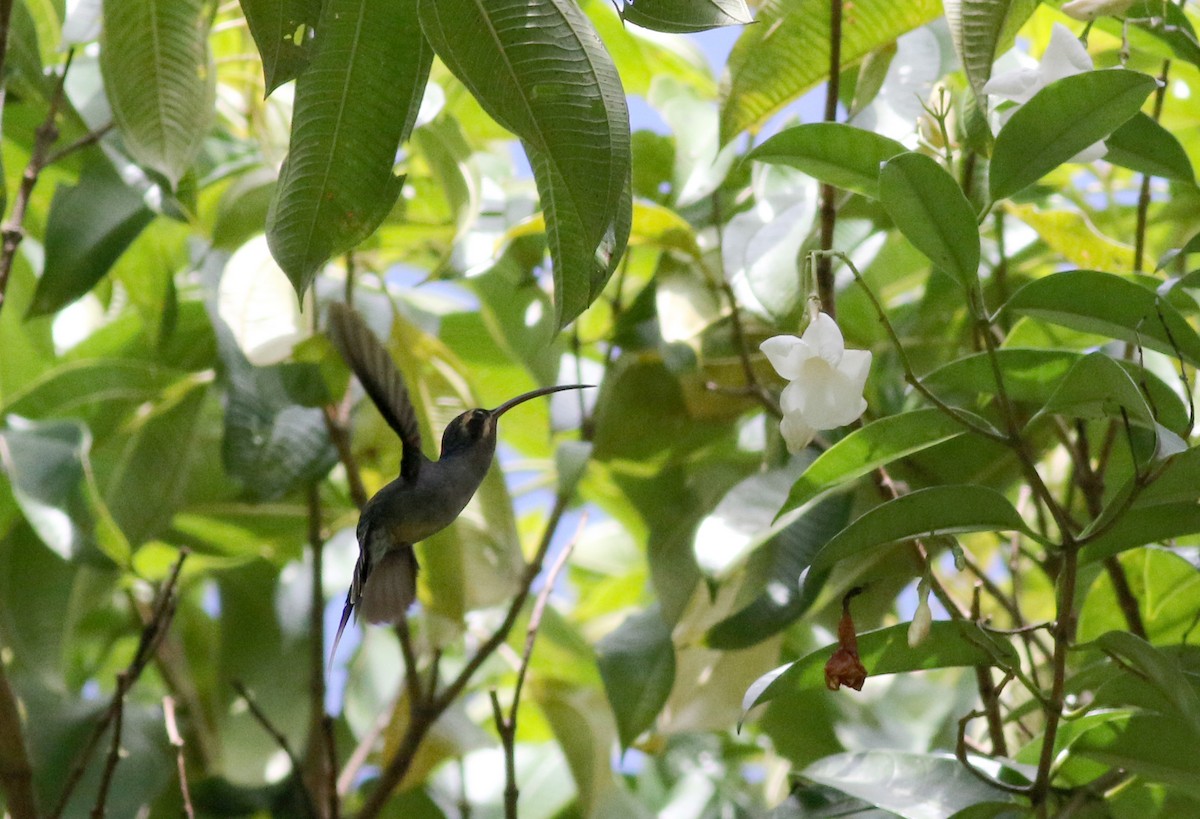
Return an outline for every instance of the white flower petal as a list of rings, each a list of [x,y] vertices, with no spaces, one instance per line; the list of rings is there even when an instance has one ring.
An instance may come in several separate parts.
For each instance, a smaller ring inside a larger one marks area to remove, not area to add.
[[[838,368],[839,372],[846,376],[855,387],[857,392],[862,393],[872,362],[872,353],[864,350],[846,350]]]
[[[822,311],[817,316],[806,329],[801,339],[812,348],[823,359],[831,365],[836,366],[840,361],[845,349],[843,336],[834,319]]]
[[[793,393],[789,402],[803,417],[806,423],[817,429],[830,429],[846,424],[858,418],[867,406],[861,396],[861,391],[844,375],[820,359],[814,359],[806,366],[803,378],[788,386]]]
[[[1093,70],[1093,62],[1085,47],[1073,33],[1063,25],[1056,23],[1052,29],[1050,41],[1038,66],[1043,86],[1063,78]]]
[[[780,431],[791,454],[799,454],[811,442],[817,431],[806,424],[799,413],[786,413],[780,424]]]
[[[778,374],[782,377],[790,380],[798,377],[805,361],[816,355],[814,349],[804,341],[793,335],[781,335],[769,338],[760,344],[760,349],[766,356]]]
[[[1074,163],[1088,163],[1104,157],[1107,153],[1107,147],[1104,141],[1100,141],[1090,146],[1066,161]]]
[[[1037,68],[1027,68],[1008,72],[995,76],[988,80],[982,90],[986,93],[1019,103],[1024,103],[1031,99],[1042,86],[1042,80]]]

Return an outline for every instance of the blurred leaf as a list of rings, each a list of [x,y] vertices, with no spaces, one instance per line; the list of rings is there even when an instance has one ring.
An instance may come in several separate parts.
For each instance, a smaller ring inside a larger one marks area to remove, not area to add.
[[[745,130],[757,131],[767,120],[828,76],[830,48],[830,22],[827,3],[822,0],[768,0],[758,8],[757,25],[747,27],[736,42],[727,64],[728,77],[724,83],[720,134],[723,145]],[[841,59],[843,67],[854,63],[875,49],[894,40],[904,33],[932,21],[943,13],[942,3],[925,0],[898,4],[882,0],[858,0],[854,5],[853,18],[872,21],[870,25],[848,25],[842,30]]]
[[[825,183],[874,198],[879,198],[880,166],[890,158],[906,152],[906,148],[900,143],[887,137],[842,123],[811,123],[790,127],[771,137],[753,149],[745,158],[761,162],[781,164],[796,168]]]
[[[1069,263],[1085,269],[1121,271],[1134,269],[1134,248],[1103,235],[1084,214],[1074,210],[1052,209],[1043,209],[1031,204],[1015,205],[1007,202],[1005,209],[1034,229],[1051,250],[1062,255]]]
[[[629,230],[631,157],[628,114],[618,75],[586,16],[573,1],[542,0],[532,3],[497,0],[476,3],[465,0],[419,0],[421,26],[440,57],[473,94],[488,113],[522,140],[533,168],[546,220],[554,265],[556,309],[560,328],[580,314],[599,294],[624,249]]]
[[[14,496],[26,519],[44,543],[66,561],[78,556],[91,537],[91,522],[83,492],[85,461],[90,444],[90,434],[76,421],[31,422],[16,416],[9,416],[5,428],[0,434],[0,460],[9,479]]]
[[[1179,749],[1193,747],[1198,738],[1194,728],[1175,718],[1137,713],[1117,716],[1087,730],[1071,744],[1071,752],[1089,757],[1112,767],[1126,769],[1150,780],[1168,783],[1185,790],[1195,796],[1200,796],[1200,758],[1193,754],[1179,753]]]
[[[1178,248],[1173,248],[1162,255],[1154,271],[1159,272],[1179,256],[1200,253],[1200,232],[1192,235],[1190,239]]]
[[[880,198],[886,211],[903,235],[941,270],[952,276],[971,293],[977,280],[980,254],[978,229],[975,211],[956,182],[936,160],[921,154],[909,152],[892,157],[883,164],[879,172]]]
[[[816,600],[823,586],[822,578],[819,573],[805,575],[816,551],[845,526],[849,518],[852,498],[848,495],[831,497],[813,506],[760,547],[751,563],[760,556],[763,563],[769,563],[761,592],[737,612],[724,618],[708,631],[705,640],[708,646],[724,650],[739,649],[758,644],[786,628],[806,613]]]
[[[1189,184],[1195,184],[1194,170],[1186,152],[1175,135],[1143,112],[1138,112],[1106,140],[1108,151],[1104,158],[1108,162],[1143,173]],[[1086,265],[1098,267],[1102,265]]]
[[[990,77],[995,59],[1011,41],[1016,31],[1029,17],[1038,5],[1036,0],[945,0],[945,12],[955,49],[975,96],[983,100],[982,88]]]
[[[1053,413],[1082,418],[1095,418],[1100,417],[1121,418],[1153,428],[1155,423],[1152,411],[1145,398],[1128,373],[1106,354],[1097,352],[1080,358],[1057,386],[1044,407],[1031,419],[1030,424],[1043,413]]]
[[[249,172],[237,178],[222,195],[212,231],[213,246],[219,249],[234,250],[265,230],[266,219],[276,187],[276,175],[273,169],[264,167]]]
[[[951,754],[921,754],[899,751],[881,751],[877,750],[839,754],[821,759],[801,771],[802,777],[841,791],[906,819],[934,819],[944,817],[982,802],[1012,801],[1012,796],[998,787],[989,786],[971,774]]]
[[[1058,80],[1045,87],[1014,113],[997,135],[989,171],[989,186],[992,199],[999,200],[1017,193],[1094,143],[1105,138],[1133,116],[1156,86],[1154,78],[1137,72],[1124,70],[1103,70],[1085,72]]]
[[[280,85],[296,77],[306,65],[321,10],[321,0],[239,0],[249,28],[262,59],[264,75],[265,91],[268,95]]]
[[[1000,663],[1010,665],[1018,663],[1016,651],[1011,645],[988,634],[976,624],[966,621],[934,621],[928,638],[915,647],[909,647],[907,637],[908,623],[859,634],[857,638],[860,657],[870,677],[925,669],[983,665],[990,666]],[[743,700],[743,713],[792,691],[808,688],[823,688],[825,684],[824,666],[837,647],[835,643],[812,652],[794,662],[776,669],[758,680],[746,693]]]
[[[152,222],[154,215],[146,206],[141,192],[125,183],[102,154],[89,151],[79,183],[71,187],[61,186],[55,191],[45,235],[45,267],[28,314],[38,316],[53,313],[90,291],[105,275],[138,235]]]
[[[1053,274],[1029,283],[1010,298],[1004,309],[1081,331],[1100,334],[1135,344],[1141,344],[1172,356],[1178,355],[1194,365],[1200,364],[1200,338],[1175,308],[1152,291],[1119,276],[1096,271],[1076,270]]]
[[[754,21],[744,0],[634,0],[625,4],[620,13],[623,20],[652,30],[676,33],[686,33],[709,30],[716,27],[748,24]]]
[[[214,115],[215,73],[208,52],[208,31],[212,10],[207,0],[105,0],[101,40],[100,63],[106,93],[115,121],[132,156],[142,165],[164,176],[173,189],[192,165],[209,130]]]
[[[921,489],[883,503],[860,516],[834,537],[817,553],[812,562],[813,570],[828,568],[838,561],[876,547],[917,537],[983,531],[1016,531],[1037,538],[1006,498],[995,490],[979,485],[950,485]]]
[[[404,181],[392,172],[400,144],[408,137],[423,95],[433,55],[416,22],[416,0],[365,4],[357,0],[326,0],[309,66],[297,80],[288,156],[283,165],[267,219],[267,235],[273,255],[301,295],[329,258],[352,248],[378,228],[395,203]]]
[[[670,631],[656,607],[630,616],[616,629],[604,637],[596,646],[597,660],[608,698],[616,718],[621,748],[628,748],[641,733],[651,727],[670,694],[675,678],[675,653]]]
[[[938,409],[930,407],[879,419],[851,432],[826,450],[810,465],[793,486],[779,516],[800,507],[826,492],[869,473],[879,467],[965,433],[963,426]]]
[[[797,275],[798,257],[804,242],[810,231],[816,209],[813,201],[806,197],[778,207],[773,203],[762,202],[756,207],[737,214],[728,222],[723,232],[721,249],[724,274],[732,281],[743,282],[751,295],[770,316],[781,319],[796,309],[804,295],[801,290],[801,277]]]
[[[1099,17],[1096,27],[1116,36],[1125,36],[1124,31],[1129,30],[1131,40],[1138,39],[1138,50],[1156,42],[1166,46],[1164,57],[1172,55],[1200,67],[1200,45],[1190,19],[1183,10],[1171,4],[1163,5],[1157,0],[1138,0],[1123,15],[1124,21],[1111,16]],[[1124,24],[1125,20],[1129,21],[1128,29]]]

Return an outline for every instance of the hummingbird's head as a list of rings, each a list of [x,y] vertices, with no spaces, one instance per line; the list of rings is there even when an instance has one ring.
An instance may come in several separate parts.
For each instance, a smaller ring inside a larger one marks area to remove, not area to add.
[[[481,446],[487,450],[489,457],[495,446],[497,430],[497,422],[500,416],[517,405],[533,398],[564,390],[588,388],[593,385],[560,385],[534,390],[520,395],[491,410],[479,408],[466,411],[457,417],[446,427],[442,441],[442,456]]]

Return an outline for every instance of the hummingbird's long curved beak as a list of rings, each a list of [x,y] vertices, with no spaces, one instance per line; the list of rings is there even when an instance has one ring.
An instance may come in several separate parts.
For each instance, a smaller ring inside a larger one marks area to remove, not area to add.
[[[557,392],[567,390],[592,388],[596,385],[575,384],[577,385],[560,385],[541,388],[516,396],[489,412],[494,420],[514,407],[530,399]]]

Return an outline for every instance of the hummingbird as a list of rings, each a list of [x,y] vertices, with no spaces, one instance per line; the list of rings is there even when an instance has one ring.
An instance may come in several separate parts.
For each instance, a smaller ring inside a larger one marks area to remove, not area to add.
[[[332,658],[353,610],[370,623],[399,623],[416,596],[417,562],[413,546],[450,525],[460,514],[480,486],[492,462],[497,442],[497,420],[507,411],[532,398],[566,390],[591,388],[580,384],[544,387],[516,396],[494,409],[472,408],[453,419],[443,433],[440,458],[432,461],[423,453],[418,422],[403,379],[385,348],[356,311],[341,302],[329,307],[328,337],[352,370],[387,423],[399,437],[402,449],[400,475],[377,492],[363,507],[356,530],[359,554],[331,653]]]

